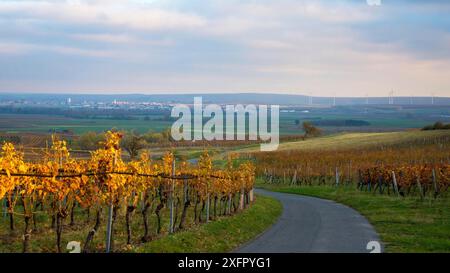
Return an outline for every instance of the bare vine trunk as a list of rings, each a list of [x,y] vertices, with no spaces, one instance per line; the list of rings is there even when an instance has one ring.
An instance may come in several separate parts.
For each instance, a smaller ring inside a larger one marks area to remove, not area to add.
[[[60,253],[61,253],[61,237],[63,226],[63,216],[59,211],[56,215],[56,242],[57,252]]]
[[[37,226],[37,222],[35,214],[32,215],[33,228],[33,232],[37,232],[38,230]],[[37,211],[38,207],[41,206],[42,208],[42,202],[40,202],[36,204],[35,207],[35,211]]]
[[[9,199],[7,199],[7,205],[9,217],[10,226],[10,230],[13,231],[14,231],[15,227],[14,229],[14,215],[12,211],[11,206]]]
[[[184,203],[183,210],[181,216],[179,227],[180,231],[181,230],[184,228],[185,220],[186,222],[187,211],[190,205],[190,201],[189,198],[186,198],[186,202]]]
[[[223,212],[222,210],[222,216],[225,216],[227,211],[227,200],[228,202],[227,196],[223,196],[221,201],[222,203]]]
[[[26,216],[28,215],[24,216],[25,225],[24,229],[23,248],[23,253],[25,253],[29,252],[29,244],[31,235],[30,224],[31,216]]]
[[[70,213],[70,226],[74,226],[75,225],[74,212],[76,206],[76,202],[73,202]]]
[[[86,221],[86,223],[89,223],[90,221],[90,208],[87,208],[86,211],[87,216]]]
[[[164,206],[164,203],[162,199],[161,199],[159,204],[158,205],[155,210],[155,213],[157,217],[157,234],[160,234],[161,228],[161,217],[160,212]]]
[[[195,200],[194,213],[194,222],[197,223],[198,223],[198,211],[197,213],[198,208],[198,204],[200,203],[199,199],[200,199],[198,195],[197,195]]]
[[[217,215],[216,213],[217,203],[218,197],[219,196],[215,195],[214,200],[214,210],[213,208],[214,212],[213,211],[214,215],[214,219],[216,219]]]
[[[84,245],[83,252],[88,252],[89,250],[90,245],[93,239],[99,228],[101,222],[101,218],[102,210],[103,209],[99,208],[96,214],[96,221],[94,226],[92,230],[89,232]]]
[[[144,243],[149,241],[150,239],[149,235],[148,216],[148,211],[151,205],[148,199],[149,199],[149,196],[147,192],[144,197],[144,204],[141,213],[143,218],[144,230],[144,234],[141,239],[141,243],[142,241]],[[153,201],[152,202],[153,204]]]
[[[165,201],[166,203],[166,198],[164,193],[163,192],[163,188],[161,185],[159,189],[160,202],[156,208],[155,211],[155,213],[157,217],[157,234],[160,234],[161,230],[161,217],[160,213],[161,211],[164,207]]]
[[[176,224],[178,220],[179,208],[181,202],[179,197],[177,197],[177,201],[176,202],[174,216],[175,214],[173,225],[175,230],[175,228]]]
[[[137,208],[134,206],[129,206],[127,207],[126,216],[126,220],[127,238],[127,244],[131,244],[132,231],[131,227],[132,215],[134,211]]]
[[[202,215],[204,214],[205,205],[206,205],[205,201],[202,201],[202,206],[201,210],[199,214],[199,221],[200,223],[205,221],[202,219]]]
[[[56,215],[54,215],[56,214],[52,215],[51,222],[51,228],[54,229],[55,229],[56,225]]]

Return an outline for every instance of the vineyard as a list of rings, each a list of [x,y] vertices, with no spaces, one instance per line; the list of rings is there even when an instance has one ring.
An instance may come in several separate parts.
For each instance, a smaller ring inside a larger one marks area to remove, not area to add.
[[[253,200],[253,186],[255,179],[255,168],[252,163],[246,162],[234,167],[231,156],[225,169],[214,169],[211,160],[206,150],[200,157],[195,167],[186,161],[175,165],[175,158],[172,152],[167,152],[160,161],[152,161],[148,153],[143,152],[138,160],[127,162],[122,160],[120,145],[121,134],[114,132],[108,132],[102,148],[92,152],[89,160],[76,160],[71,157],[65,141],[53,138],[53,144],[42,156],[40,162],[25,162],[23,153],[16,150],[12,143],[3,144],[0,160],[0,200],[4,200],[3,205],[4,218],[8,215],[10,234],[1,234],[2,238],[6,238],[5,242],[14,241],[19,236],[15,235],[17,222],[22,220],[22,252],[29,252],[35,234],[51,229],[54,236],[54,251],[62,252],[64,230],[69,226],[73,229],[87,230],[82,247],[84,252],[101,251],[99,246],[93,242],[103,224],[107,225],[106,251],[114,251],[114,237],[118,232],[117,228],[118,218],[123,217],[127,245],[132,245],[135,241],[147,242],[162,234],[165,230],[163,217],[168,215],[169,223],[166,233],[173,233],[199,223],[207,222],[221,216],[230,215],[246,208]],[[139,210],[143,232],[136,241],[132,232],[135,225],[133,216]],[[86,218],[80,221],[80,215]],[[94,215],[93,223],[90,215]],[[149,223],[154,223],[154,228]]]
[[[447,194],[450,184],[450,141],[447,136],[393,145],[381,145],[355,149],[350,148],[338,149],[320,149],[281,151],[273,153],[253,153],[248,156],[256,158],[256,173],[267,183],[272,184],[295,185],[355,185],[358,189],[383,194],[394,194],[403,196],[414,195],[422,197],[429,196],[437,197]]]

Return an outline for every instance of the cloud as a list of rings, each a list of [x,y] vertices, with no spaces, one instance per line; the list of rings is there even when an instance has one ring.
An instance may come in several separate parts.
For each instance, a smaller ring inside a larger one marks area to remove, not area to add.
[[[370,21],[374,20],[375,16],[374,12],[369,8],[362,8],[349,4],[341,4],[334,6],[333,4],[318,2],[319,1],[312,2],[310,1],[305,4],[303,8],[298,10],[298,14],[306,18],[314,20],[318,20],[323,22],[334,23],[352,23],[359,22]]]
[[[70,37],[75,39],[93,41],[97,42],[112,43],[129,43],[134,42],[137,40],[135,38],[128,35],[121,34],[117,35],[111,34],[73,34],[75,35],[70,35]]]
[[[11,55],[22,54],[28,51],[29,50],[29,46],[25,45],[26,44],[10,43],[6,43],[0,42],[0,54],[7,55]]]
[[[250,40],[248,44],[249,46],[257,48],[270,49],[291,49],[295,47],[293,44],[288,43],[277,40]]]
[[[124,27],[142,30],[156,30],[187,29],[201,26],[205,23],[201,17],[195,15],[180,13],[181,12],[163,10],[149,7],[138,6],[126,1],[100,1],[55,1],[51,2],[47,1],[4,1],[0,2],[0,13],[5,15],[14,14],[19,18],[64,23],[86,25],[98,25],[118,27]]]
[[[383,95],[386,90],[395,89],[408,95],[415,93],[428,94],[432,90],[439,95],[450,91],[448,72],[450,67],[450,5],[448,1],[384,1],[381,7],[369,7],[364,0],[119,0],[75,0],[17,1],[7,0],[0,2],[0,73],[0,85],[3,89],[14,88],[26,91],[26,86],[34,90],[60,90],[66,87],[72,91],[95,90],[99,92],[138,91],[155,92],[190,91],[194,92],[253,91],[314,92],[319,95]]]
[[[90,50],[73,47],[63,46],[54,46],[46,45],[32,44],[22,43],[0,42],[0,54],[7,55],[9,54],[18,55],[30,54],[34,52],[48,52],[57,54],[70,55],[82,56],[86,57],[105,58],[111,58],[117,55],[113,51],[103,50]]]

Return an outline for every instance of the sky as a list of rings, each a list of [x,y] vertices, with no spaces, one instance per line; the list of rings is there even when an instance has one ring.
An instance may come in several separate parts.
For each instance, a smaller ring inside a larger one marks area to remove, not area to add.
[[[387,96],[392,89],[396,96],[450,96],[450,0],[381,0],[381,5],[368,5],[367,0],[148,0],[50,0],[44,1],[0,0],[0,92],[91,93],[202,93],[253,92],[299,94],[319,96]]]

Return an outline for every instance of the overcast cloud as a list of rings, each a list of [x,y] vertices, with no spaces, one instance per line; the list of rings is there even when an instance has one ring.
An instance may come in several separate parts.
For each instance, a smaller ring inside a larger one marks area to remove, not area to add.
[[[392,88],[396,95],[431,95],[450,96],[450,1],[420,1],[384,0],[379,7],[368,6],[365,0],[240,0],[72,0],[22,1],[0,0],[0,92],[150,93],[217,92],[272,92],[306,94],[321,96],[386,96]]]

